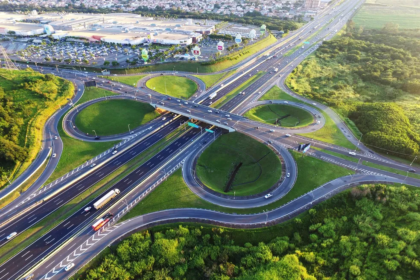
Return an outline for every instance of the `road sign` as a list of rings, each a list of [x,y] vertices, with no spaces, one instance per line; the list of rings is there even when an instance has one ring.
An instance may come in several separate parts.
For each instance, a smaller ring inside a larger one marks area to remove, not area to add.
[[[261,36],[265,34],[266,30],[266,26],[264,23],[260,28],[260,30]]]
[[[148,58],[149,58],[147,49],[143,49],[142,52],[141,56],[145,63],[146,61],[147,63]]]
[[[198,46],[194,46],[196,47],[192,48],[192,50],[191,50],[193,55],[195,58],[196,60],[197,58],[197,57],[201,55],[201,51],[199,47]]]
[[[206,128],[205,130],[210,133],[214,133],[215,132],[211,130]]]
[[[217,50],[219,51],[223,51],[224,49],[224,42],[220,41],[219,41],[217,45]]]
[[[189,122],[188,121],[188,126],[190,126],[194,128],[199,128],[199,126],[193,123]]]
[[[237,34],[235,38],[235,42],[236,44],[240,44],[242,42],[241,35],[242,34]]]
[[[253,29],[252,29],[249,34],[249,37],[252,41],[256,36],[256,31]]]

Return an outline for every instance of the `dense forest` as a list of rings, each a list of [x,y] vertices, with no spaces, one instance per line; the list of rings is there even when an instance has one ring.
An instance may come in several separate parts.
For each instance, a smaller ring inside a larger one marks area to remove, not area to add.
[[[384,279],[403,280],[417,279],[420,272],[420,190],[402,186],[364,185],[338,195],[326,201],[291,221],[271,228],[256,230],[240,230],[194,226],[169,227],[136,233],[116,246],[98,262],[96,266],[87,270],[79,279],[244,279],[282,279],[286,280],[339,279],[352,279],[363,280]]]
[[[324,42],[317,51],[294,70],[287,80],[288,86],[298,93],[325,103],[336,108],[339,113],[356,123],[358,128],[363,134],[363,141],[374,148],[380,149],[384,152],[392,152],[397,155],[409,158],[419,153],[420,133],[420,30],[399,30],[396,24],[388,24],[381,30],[365,30],[361,27],[357,27],[350,21],[342,35],[336,39]]]
[[[50,74],[44,75],[30,70],[22,71],[16,71],[0,70],[0,174],[1,176],[0,185],[3,185],[13,174],[18,164],[33,159],[37,152],[34,148],[39,145],[43,125],[47,118],[58,108],[60,104],[67,102],[66,98],[70,98],[73,94],[73,85],[69,82]]]

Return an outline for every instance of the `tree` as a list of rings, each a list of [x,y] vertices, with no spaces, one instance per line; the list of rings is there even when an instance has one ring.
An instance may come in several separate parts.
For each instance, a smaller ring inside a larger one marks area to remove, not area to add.
[[[108,61],[104,61],[103,65],[106,66],[110,65],[110,62]]]

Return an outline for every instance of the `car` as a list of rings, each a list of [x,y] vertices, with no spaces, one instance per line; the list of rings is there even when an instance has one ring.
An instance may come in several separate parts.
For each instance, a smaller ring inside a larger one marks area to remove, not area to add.
[[[226,122],[223,123],[226,125],[228,125],[228,123]]]
[[[416,172],[414,169],[410,169],[409,172],[413,173],[417,173]]]
[[[168,97],[167,100],[171,100],[171,97]]]
[[[315,103],[311,103],[316,106],[318,104]]]
[[[216,115],[217,114],[221,113],[219,111],[215,111]]]
[[[258,126],[254,128],[258,130],[260,128]]]
[[[284,101],[284,103],[288,104],[288,101]]]
[[[98,140],[100,140],[100,138],[101,137],[97,136],[93,139]]]
[[[189,113],[191,113],[191,111],[189,110],[185,110]]]
[[[96,166],[96,163],[94,163],[89,166],[92,168]]]
[[[272,104],[273,104],[273,101],[270,100],[269,103]]]
[[[351,152],[350,150],[349,155],[356,156],[356,153],[355,152]]]
[[[56,136],[54,136],[54,139],[57,140],[59,138]]]
[[[178,100],[176,101],[179,103],[182,101]]]
[[[165,117],[163,117],[162,120],[164,121],[168,118]]]
[[[184,102],[185,105],[188,105],[188,102]]]
[[[220,123],[220,120],[216,120],[216,122]]]
[[[53,153],[52,156],[54,159],[56,157],[56,153]]]
[[[269,132],[275,132],[275,130],[271,129],[270,128]]]
[[[232,118],[227,118],[228,120],[232,120]]]
[[[6,238],[8,240],[12,239],[13,238],[17,235],[17,232],[13,232],[9,234]]]
[[[231,115],[227,114],[224,116],[229,118],[230,116]]]
[[[264,196],[265,198],[266,199],[267,199],[273,196],[270,192],[269,194],[268,194]]]
[[[274,143],[270,140],[266,141],[270,144],[272,144]]]
[[[290,177],[290,173],[287,173],[286,177],[289,178]]]
[[[74,263],[72,263],[68,264],[65,268],[65,271],[69,271],[70,269],[74,267]]]
[[[85,208],[84,211],[85,212],[89,212],[87,211],[91,210],[91,206],[89,206]]]
[[[162,105],[164,105],[164,102],[158,102]]]
[[[291,134],[285,134],[286,137],[291,137]]]
[[[114,155],[119,151],[115,150],[111,153]]]
[[[212,113],[212,110],[208,110],[209,113]]]

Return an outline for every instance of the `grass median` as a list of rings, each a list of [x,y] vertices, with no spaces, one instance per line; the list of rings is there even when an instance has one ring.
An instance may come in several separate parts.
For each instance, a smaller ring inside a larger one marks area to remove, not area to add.
[[[232,74],[236,72],[236,70],[231,70],[233,71],[226,72],[210,75],[192,75],[195,77],[201,80],[205,83],[207,89],[208,88],[209,88],[218,82],[223,79],[225,79],[232,75]]]
[[[222,107],[224,105],[228,102],[233,98],[250,86],[253,83],[265,74],[266,72],[261,71],[254,75],[246,81],[231,91],[227,94],[223,96],[211,105],[211,107],[218,108]]]
[[[77,104],[81,104],[91,100],[94,99],[109,96],[117,95],[117,94],[105,89],[93,87],[87,87],[89,88],[85,88],[85,90],[82,96],[78,102],[77,103]]]
[[[137,87],[137,83],[142,79],[148,75],[134,75],[132,76],[99,76],[101,77],[110,80],[118,82],[129,85],[135,87]]]
[[[124,164],[106,177],[64,205],[44,219],[32,226],[28,229],[21,233],[15,238],[2,247],[0,247],[0,264],[2,264],[20,251],[31,244],[59,224],[79,210],[82,207],[94,198],[99,196],[110,187],[129,174],[153,156],[163,149],[184,132],[179,129],[177,129],[161,140],[128,162]]]
[[[129,129],[134,129],[154,119],[160,115],[151,105],[131,100],[111,100],[113,99],[95,103],[80,111],[76,118],[74,123],[79,130],[90,135],[94,134],[93,129],[100,136],[114,135],[124,133],[128,133]]]
[[[303,109],[292,106],[281,104],[271,104],[269,105],[262,105],[251,109],[244,114],[244,116],[252,120],[273,125],[278,125],[284,127],[302,127],[307,126],[313,123],[314,119],[311,113]]]
[[[160,93],[168,95],[176,98],[187,99],[193,95],[198,89],[198,87],[196,83],[188,78],[176,76],[168,76],[160,76],[149,79],[146,83],[147,87],[156,91]]]

